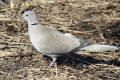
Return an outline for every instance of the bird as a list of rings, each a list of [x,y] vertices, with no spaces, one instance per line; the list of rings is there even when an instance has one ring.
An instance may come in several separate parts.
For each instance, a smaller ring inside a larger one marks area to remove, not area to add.
[[[57,58],[70,53],[73,52],[81,50],[85,51],[96,52],[113,51],[118,50],[118,47],[110,45],[95,44],[88,40],[79,39],[79,38],[69,33],[64,33],[64,34],[52,28],[45,26],[41,24],[40,23],[37,16],[35,12],[33,11],[27,10],[29,11],[24,11],[22,18],[27,21],[28,27],[28,31],[30,39],[30,40],[32,44],[39,52],[52,58],[52,61],[49,66],[51,67],[56,62]]]

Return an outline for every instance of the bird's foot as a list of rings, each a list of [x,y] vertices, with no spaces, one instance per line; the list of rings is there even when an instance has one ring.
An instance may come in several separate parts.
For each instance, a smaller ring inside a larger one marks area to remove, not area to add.
[[[53,59],[49,66],[49,67],[53,66],[53,65],[57,59],[58,58],[51,58]]]

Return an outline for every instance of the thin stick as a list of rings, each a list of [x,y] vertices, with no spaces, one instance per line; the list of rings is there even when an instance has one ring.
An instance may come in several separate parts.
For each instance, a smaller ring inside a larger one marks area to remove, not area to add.
[[[56,75],[56,80],[58,76],[57,74],[58,72],[57,67],[57,63],[55,61],[55,65]]]
[[[14,0],[11,0],[10,3],[10,8],[14,8]]]
[[[16,56],[18,54],[14,52],[12,52],[0,51],[0,57],[11,56]]]
[[[16,45],[33,45],[28,43],[23,43],[15,42],[0,42],[0,43],[4,43]]]

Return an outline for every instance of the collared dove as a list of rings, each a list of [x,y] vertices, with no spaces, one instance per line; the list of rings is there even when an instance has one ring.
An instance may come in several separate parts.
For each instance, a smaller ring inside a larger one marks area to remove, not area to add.
[[[46,55],[51,57],[53,59],[49,66],[52,66],[56,60],[58,56],[59,57],[62,56],[76,50],[76,51],[80,50],[84,50],[92,52],[96,52],[99,51],[97,52],[109,51],[107,50],[112,51],[117,50],[119,49],[115,46],[104,45],[96,44],[92,44],[90,41],[78,39],[77,37],[68,33],[64,34],[61,33],[56,30],[53,29],[42,25],[40,24],[37,18],[37,14],[36,16],[35,12],[31,11],[25,11],[23,15],[23,19],[27,20],[28,26],[28,30],[30,38],[31,41],[34,47],[40,52]]]

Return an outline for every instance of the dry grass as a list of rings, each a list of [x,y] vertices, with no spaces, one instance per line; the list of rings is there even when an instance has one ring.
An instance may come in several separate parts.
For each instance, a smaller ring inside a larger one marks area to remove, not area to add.
[[[30,1],[18,0],[13,0],[16,2],[10,3],[13,5],[11,6],[9,1],[6,0],[4,1],[5,5],[0,5],[0,55],[1,53],[0,62],[0,79],[3,80],[116,80],[120,79],[120,51],[108,53],[91,53],[79,52],[72,55],[77,58],[75,60],[74,58],[67,55],[58,59],[57,64],[58,62],[58,68],[54,67],[50,68],[47,67],[50,62],[50,59],[45,57],[41,54],[39,54],[29,41],[27,26],[26,22],[20,20],[20,18],[25,10],[32,10],[36,12],[39,18],[40,23],[44,25],[52,27],[64,33],[66,32],[71,33],[81,38],[88,39],[96,43],[107,44],[109,44],[117,46],[120,48],[120,1],[118,0],[34,0]],[[11,54],[13,55],[8,55]]]

